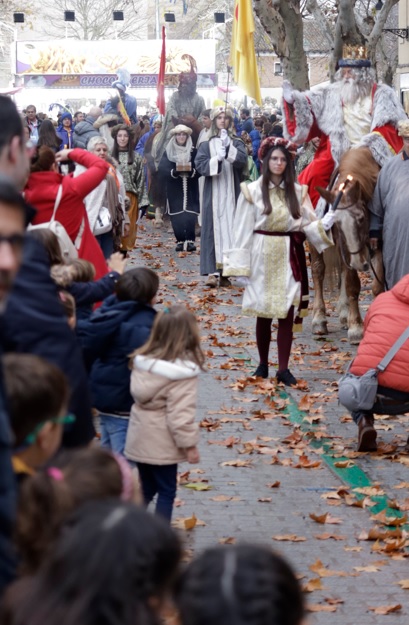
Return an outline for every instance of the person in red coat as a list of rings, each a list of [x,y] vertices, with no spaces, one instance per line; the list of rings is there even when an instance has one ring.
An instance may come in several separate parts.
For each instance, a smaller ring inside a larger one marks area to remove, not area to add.
[[[62,150],[55,155],[51,149],[45,146],[39,149],[38,157],[31,168],[31,173],[25,189],[25,199],[38,210],[33,222],[34,225],[50,222],[59,188],[62,184],[62,197],[56,213],[56,220],[63,225],[71,239],[76,245],[79,257],[93,263],[96,271],[95,280],[103,277],[108,270],[102,251],[90,228],[86,209],[83,200],[95,187],[99,185],[108,173],[109,165],[106,161],[82,149],[74,149]],[[74,178],[72,174],[66,176],[59,173],[58,163],[69,159],[87,168],[82,175]]]
[[[355,375],[361,376],[369,370],[375,368],[409,325],[409,274],[406,274],[390,291],[380,294],[370,306],[364,320],[364,335],[350,370]],[[383,372],[379,372],[378,379],[378,393],[395,401],[399,404],[409,404],[409,341],[406,341]],[[374,411],[367,411],[353,412],[352,416],[359,429],[358,440],[358,451],[373,451],[377,449],[376,440],[377,435],[374,426]],[[409,438],[406,446],[409,451]]]

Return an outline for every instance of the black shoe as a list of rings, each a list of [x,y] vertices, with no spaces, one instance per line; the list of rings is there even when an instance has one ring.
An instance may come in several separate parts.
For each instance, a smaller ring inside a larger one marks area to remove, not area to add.
[[[194,243],[189,241],[187,244],[187,252],[193,252],[197,249]]]
[[[264,378],[268,378],[268,365],[260,363],[255,371],[252,375],[253,376]]]
[[[176,253],[177,252],[182,252],[183,250],[183,246],[184,246],[183,242],[178,242],[175,248]]]
[[[231,286],[231,282],[230,282],[229,278],[228,278],[224,276],[220,276],[219,282],[219,286],[224,287],[229,287]]]
[[[287,369],[283,371],[279,371],[276,373],[276,377],[278,381],[283,383],[287,386],[292,386],[297,384],[297,380],[296,379],[292,374],[289,369]]]
[[[363,413],[358,422],[358,441],[357,452],[369,452],[377,450],[377,442],[376,444],[377,433],[374,427],[374,418]]]

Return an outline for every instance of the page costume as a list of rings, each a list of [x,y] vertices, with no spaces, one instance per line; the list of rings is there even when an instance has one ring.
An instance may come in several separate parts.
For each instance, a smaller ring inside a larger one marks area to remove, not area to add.
[[[301,247],[305,262],[305,254],[303,247],[304,235],[320,252],[334,244],[330,232],[326,232],[314,212],[308,193],[307,187],[295,186],[301,210],[301,217],[297,219],[293,218],[288,209],[285,198],[284,183],[277,187],[270,183],[270,198],[273,212],[269,215],[263,214],[265,208],[262,196],[262,178],[248,185],[242,184],[234,220],[233,246],[224,254],[224,276],[247,276],[249,280],[244,292],[242,308],[244,314],[256,317],[285,319],[291,306],[298,308],[300,318],[307,314],[308,298],[308,279],[306,292],[302,288],[304,273],[301,267],[295,268],[293,246]]]

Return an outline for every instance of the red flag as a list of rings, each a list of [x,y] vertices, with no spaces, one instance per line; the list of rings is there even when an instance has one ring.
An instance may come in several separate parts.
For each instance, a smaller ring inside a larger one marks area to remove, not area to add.
[[[165,44],[166,37],[165,32],[165,28],[163,25],[162,30],[162,48],[158,78],[157,93],[157,104],[159,111],[161,115],[165,115],[165,83],[164,85],[165,78],[166,56],[166,42]]]

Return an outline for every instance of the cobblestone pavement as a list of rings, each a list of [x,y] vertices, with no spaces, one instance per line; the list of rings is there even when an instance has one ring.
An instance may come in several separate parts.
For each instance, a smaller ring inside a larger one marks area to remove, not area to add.
[[[175,253],[173,237],[168,228],[155,230],[152,223],[146,221],[138,239],[140,247],[132,253],[131,265],[146,265],[157,270],[161,281],[158,308],[168,303],[184,303],[193,309],[199,319],[207,360],[206,370],[200,380],[198,418],[202,421],[199,465],[181,465],[181,471],[191,473],[182,476],[174,518],[176,525],[183,527],[185,519],[197,518],[197,525],[190,531],[180,529],[189,554],[221,542],[252,541],[268,544],[289,559],[301,578],[311,612],[309,622],[313,625],[370,625],[386,622],[409,624],[409,592],[398,584],[404,579],[409,588],[407,553],[402,547],[406,541],[389,534],[376,541],[361,540],[372,527],[391,532],[382,522],[385,500],[400,502],[402,512],[387,510],[388,522],[401,523],[408,505],[408,455],[401,453],[408,434],[404,418],[386,418],[377,420],[378,438],[383,444],[379,454],[355,454],[357,428],[336,399],[336,380],[355,349],[348,344],[345,330],[340,329],[333,308],[329,322],[329,336],[322,341],[311,338],[309,318],[305,322],[303,332],[295,340],[290,369],[301,382],[300,387],[287,392],[276,388],[274,377],[276,353],[274,335],[270,352],[272,380],[257,385],[246,379],[256,367],[257,353],[254,337],[255,320],[241,316],[241,289],[237,287],[209,290],[199,275],[199,254]],[[398,606],[402,607],[388,616],[375,613],[372,608]],[[328,513],[325,524],[316,523],[309,515],[320,517]],[[369,496],[375,493],[380,496],[376,508]],[[363,309],[369,305],[369,292],[365,290]],[[381,513],[381,520],[374,520],[374,510]],[[352,489],[364,486],[361,494]],[[301,425],[292,422],[304,419]]]

